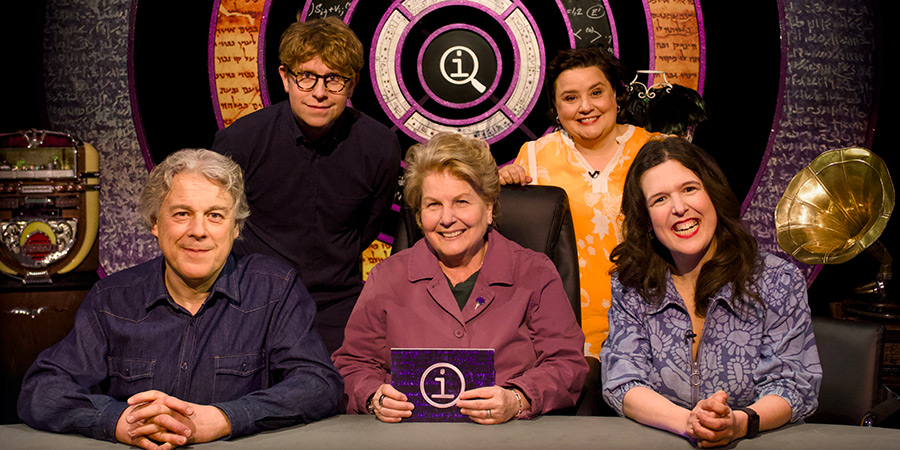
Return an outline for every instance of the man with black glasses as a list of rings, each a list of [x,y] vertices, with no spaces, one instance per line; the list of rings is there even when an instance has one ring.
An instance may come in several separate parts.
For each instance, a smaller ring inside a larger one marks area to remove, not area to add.
[[[330,353],[341,345],[344,327],[362,287],[359,256],[377,236],[395,195],[400,166],[400,150],[397,136],[386,127],[362,113],[346,106],[359,78],[364,61],[364,50],[357,36],[338,18],[326,18],[292,24],[282,35],[279,51],[281,64],[279,71],[288,100],[247,115],[217,133],[212,149],[233,158],[243,168],[247,182],[247,194],[252,213],[243,232],[243,239],[234,244],[236,255],[259,253],[276,256],[293,265],[317,303],[316,326]]]

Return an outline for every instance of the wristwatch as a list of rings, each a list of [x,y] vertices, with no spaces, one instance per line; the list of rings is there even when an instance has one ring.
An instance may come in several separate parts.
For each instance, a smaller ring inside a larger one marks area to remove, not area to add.
[[[734,409],[737,411],[742,411],[746,413],[748,417],[747,427],[747,431],[744,437],[748,439],[754,437],[758,434],[759,430],[759,417],[757,413],[752,409],[748,407]]]
[[[368,413],[370,414],[374,414],[375,410],[374,409],[373,399],[375,394],[374,393],[367,399],[366,404],[366,408]]]

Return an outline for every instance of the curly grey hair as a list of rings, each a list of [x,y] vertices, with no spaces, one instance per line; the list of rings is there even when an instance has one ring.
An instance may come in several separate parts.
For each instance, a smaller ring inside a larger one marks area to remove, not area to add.
[[[149,230],[156,224],[161,206],[170,189],[173,177],[182,172],[202,175],[211,181],[223,187],[234,201],[235,209],[235,223],[241,231],[250,212],[244,189],[244,182],[241,167],[230,158],[206,149],[183,149],[169,155],[164,161],[153,169],[145,183],[141,194],[139,208],[142,224]]]

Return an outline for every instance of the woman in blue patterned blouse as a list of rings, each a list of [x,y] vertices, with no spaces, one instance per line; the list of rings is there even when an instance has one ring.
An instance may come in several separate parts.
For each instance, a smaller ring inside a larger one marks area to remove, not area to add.
[[[676,137],[648,141],[638,154],[626,178],[622,206],[625,222],[625,241],[613,250],[612,305],[609,313],[610,334],[601,352],[604,399],[621,414],[644,424],[682,435],[701,447],[717,446],[804,418],[816,409],[821,370],[812,330],[805,279],[794,265],[757,249],[756,241],[741,225],[738,202],[716,162],[700,148]]]

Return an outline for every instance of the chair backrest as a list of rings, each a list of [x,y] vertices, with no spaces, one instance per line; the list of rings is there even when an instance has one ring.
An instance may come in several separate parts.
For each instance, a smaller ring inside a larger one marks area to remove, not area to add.
[[[500,214],[497,220],[497,229],[505,237],[527,248],[546,254],[556,266],[579,325],[581,321],[580,313],[581,307],[576,240],[567,196],[564,190],[558,187],[530,185],[526,186],[508,185],[502,188],[500,194]],[[394,253],[409,247],[423,236],[416,222],[412,210],[403,205],[397,226],[392,247]]]
[[[818,399],[819,405],[815,413],[806,419],[806,422],[859,425],[867,411],[873,407],[879,400],[884,334],[884,327],[877,324],[819,317],[813,317],[812,322],[823,373],[823,377]]]

